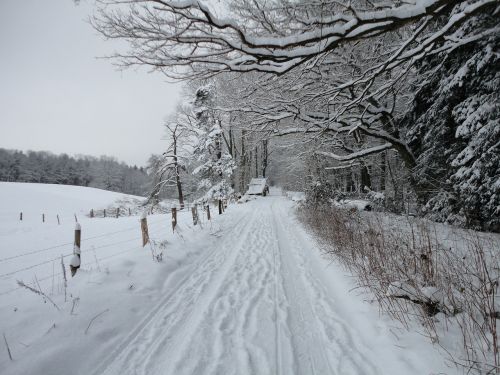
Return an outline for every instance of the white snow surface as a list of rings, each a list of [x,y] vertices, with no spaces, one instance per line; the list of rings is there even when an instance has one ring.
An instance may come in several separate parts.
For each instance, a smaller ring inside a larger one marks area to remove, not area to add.
[[[62,223],[21,222],[0,216],[0,275],[44,261],[48,263],[7,276],[0,277],[0,332],[5,333],[14,360],[10,361],[5,347],[0,344],[0,371],[2,375],[37,374],[63,375],[190,374],[295,374],[346,375],[455,374],[456,370],[447,367],[441,354],[420,334],[403,331],[396,323],[379,314],[377,308],[351,290],[355,284],[341,267],[323,258],[311,239],[294,217],[294,203],[283,196],[260,197],[243,205],[230,205],[223,215],[217,215],[213,209],[211,222],[200,212],[203,224],[193,227],[190,212],[178,212],[178,231],[172,233],[170,215],[148,215],[149,231],[156,253],[164,246],[163,262],[152,261],[151,246],[141,247],[139,217],[107,218],[82,218],[82,264],[74,278],[68,274],[67,302],[65,302],[59,255],[71,254],[74,222]],[[20,195],[12,188],[8,194],[4,188],[1,199],[9,202],[9,210],[19,210],[18,205],[34,206],[43,194]],[[59,306],[60,311],[40,296],[23,288],[6,293],[19,278],[32,286],[35,274],[41,289]],[[62,242],[69,245],[8,260],[3,259]],[[47,195],[54,198],[51,204],[56,208],[59,187],[46,187]],[[80,198],[84,201],[91,198],[82,190]]]
[[[46,221],[54,223],[57,222],[56,214],[60,216],[60,220],[64,222],[63,218],[70,219],[74,222],[74,213],[79,218],[84,215],[88,215],[91,209],[105,208],[109,205],[119,200],[132,199],[145,199],[142,197],[130,195],[93,188],[69,185],[42,184],[32,183],[0,182],[0,223],[18,220],[21,211],[23,214],[23,220],[40,222],[42,214],[46,214]]]

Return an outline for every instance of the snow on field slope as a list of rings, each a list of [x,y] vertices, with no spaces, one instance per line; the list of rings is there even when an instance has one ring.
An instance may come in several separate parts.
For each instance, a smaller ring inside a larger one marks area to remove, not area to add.
[[[14,221],[19,219],[19,213],[23,211],[23,220],[34,221],[40,221],[42,213],[46,215],[46,221],[55,223],[57,220],[56,215],[59,215],[61,220],[66,219],[70,219],[74,220],[75,213],[78,217],[89,214],[90,209],[104,208],[113,203],[119,200],[128,199],[144,199],[140,197],[94,188],[66,185],[6,182],[0,182],[0,223]]]
[[[155,215],[147,219],[152,223],[150,231],[158,249],[161,240],[165,246],[163,262],[152,261],[149,246],[142,250],[137,239],[113,244],[128,236],[138,235],[136,231],[127,232],[128,228],[138,224],[138,217],[114,219],[85,219],[82,223],[82,269],[69,283],[66,304],[60,278],[43,283],[42,288],[59,307],[59,311],[34,293],[23,289],[0,296],[0,331],[6,333],[14,359],[10,362],[6,350],[0,349],[0,368],[3,374],[162,374],[315,374],[370,375],[456,373],[447,367],[438,352],[421,336],[400,331],[393,324],[378,316],[376,309],[348,290],[354,285],[340,268],[325,261],[293,216],[293,203],[281,196],[272,196],[229,207],[223,215],[213,215],[212,222],[203,221],[202,226],[192,227],[188,213],[180,213],[180,232],[172,233],[168,215]],[[126,235],[88,239],[113,230]],[[56,238],[58,227],[46,228],[46,236]],[[24,248],[14,242],[16,252]],[[2,244],[0,256],[7,251]],[[4,233],[1,241],[11,236]],[[98,248],[107,242],[113,245]]]

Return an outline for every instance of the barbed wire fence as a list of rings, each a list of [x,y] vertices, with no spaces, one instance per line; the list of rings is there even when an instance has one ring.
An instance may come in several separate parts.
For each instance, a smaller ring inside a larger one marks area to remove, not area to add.
[[[81,237],[82,249],[80,253],[82,257],[93,255],[97,268],[101,262],[141,248],[140,240],[145,238],[141,228],[136,225],[88,237]],[[74,255],[74,248],[75,242],[66,242],[35,249],[26,249],[17,254],[0,258],[0,270],[5,263],[22,258],[27,261],[43,253],[50,254],[50,258],[12,269],[0,273],[0,280],[11,279],[16,276],[52,263],[52,273],[37,277],[36,273],[32,274],[34,279],[30,284],[35,288],[39,288],[41,283],[52,279],[54,289],[54,281],[58,278],[65,276],[63,269],[55,273],[55,266]],[[186,203],[182,208],[178,205],[167,208],[143,211],[143,215],[162,215],[162,217],[147,222],[147,230],[153,229],[155,233],[158,233],[157,227],[161,224],[166,224],[167,229],[171,224],[164,216],[167,215],[177,215],[180,211],[186,215],[192,215],[192,226],[186,223],[188,229],[203,228],[204,224],[211,220],[209,205],[202,205],[194,203]],[[115,207],[114,211],[109,209],[95,210],[90,210],[86,218],[101,218],[112,217],[119,218],[125,216],[136,216],[137,211],[127,210]],[[128,244],[136,241],[137,244],[103,256],[98,256],[97,250]],[[114,236],[131,233],[126,239],[96,244],[96,240],[110,239]],[[7,295],[25,287],[18,284],[16,278],[16,287],[0,291],[0,296]],[[148,236],[148,243],[152,246],[165,241],[163,236],[158,237]],[[58,224],[62,224],[60,219],[73,217],[74,222],[78,223],[78,216],[74,215],[57,215]],[[178,231],[179,228],[172,227],[173,232],[178,234],[179,239],[185,239]],[[27,219],[21,212],[17,218],[21,221]],[[69,247],[69,249],[56,255],[55,251]],[[48,215],[43,214],[43,223],[47,221]],[[200,209],[205,213],[200,215]]]

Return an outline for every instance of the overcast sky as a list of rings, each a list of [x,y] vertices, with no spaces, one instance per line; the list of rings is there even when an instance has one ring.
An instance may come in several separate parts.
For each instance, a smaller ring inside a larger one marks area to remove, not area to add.
[[[160,153],[164,147],[162,121],[173,110],[179,98],[180,86],[166,82],[165,77],[158,73],[148,73],[146,69],[118,71],[109,60],[95,58],[114,52],[117,46],[114,42],[104,41],[85,20],[92,11],[92,0],[81,0],[80,5],[75,6],[72,0],[0,0],[0,147],[25,150],[46,150],[58,153],[100,155],[106,154],[131,164],[145,165],[150,153]]]

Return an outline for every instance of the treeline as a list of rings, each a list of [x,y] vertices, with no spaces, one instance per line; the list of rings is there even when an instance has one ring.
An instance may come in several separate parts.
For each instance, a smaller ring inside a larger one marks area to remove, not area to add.
[[[44,151],[30,151],[24,152],[16,150],[0,149],[0,181],[60,184],[93,187],[130,194],[139,195],[146,195],[150,187],[150,178],[145,168],[127,165],[109,156],[94,157],[85,155],[80,155],[72,157],[65,154],[57,155]]]

